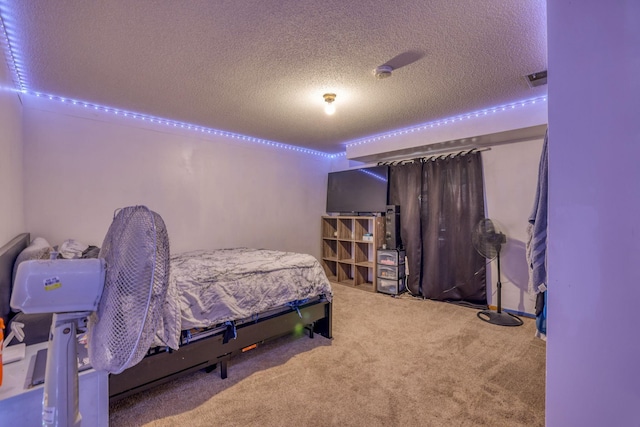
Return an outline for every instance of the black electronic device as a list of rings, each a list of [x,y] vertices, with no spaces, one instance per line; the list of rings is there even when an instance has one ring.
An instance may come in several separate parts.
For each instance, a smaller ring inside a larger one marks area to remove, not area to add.
[[[386,248],[391,249],[401,248],[402,246],[400,231],[400,205],[387,205],[385,213],[385,240]]]
[[[326,209],[327,213],[357,214],[364,213],[384,213],[387,207],[388,199],[388,188],[389,166],[376,166],[328,173],[327,200]]]

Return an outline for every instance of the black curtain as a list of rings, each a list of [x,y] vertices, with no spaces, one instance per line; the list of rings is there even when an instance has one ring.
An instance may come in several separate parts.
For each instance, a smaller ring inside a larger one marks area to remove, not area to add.
[[[407,253],[409,271],[408,288],[413,294],[436,300],[464,302],[486,306],[486,260],[474,250],[471,237],[473,228],[484,216],[484,194],[481,156],[479,152],[469,152],[456,155],[436,157],[410,163],[391,166],[390,175],[390,203],[400,205],[401,217],[401,238]]]
[[[474,248],[472,241],[472,232],[477,223],[484,217],[484,198],[482,164],[480,152],[472,152],[453,156],[441,157],[424,161],[423,167],[421,223],[422,227],[422,285],[423,295],[428,299],[466,302],[486,306],[486,260]]]
[[[420,161],[390,166],[389,200],[391,205],[400,205],[400,215],[401,241],[406,251],[409,274],[406,286],[413,295],[421,295],[420,287],[422,267],[421,269],[422,252],[420,210],[420,197],[422,189],[422,165]]]

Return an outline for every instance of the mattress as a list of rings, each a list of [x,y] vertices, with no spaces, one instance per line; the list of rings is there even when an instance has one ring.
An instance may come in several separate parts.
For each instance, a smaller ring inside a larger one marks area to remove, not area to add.
[[[174,349],[178,348],[182,330],[213,327],[225,322],[255,317],[274,308],[288,304],[294,306],[322,294],[330,301],[332,293],[330,284],[319,262],[311,255],[262,249],[236,248],[187,252],[171,256],[169,285],[161,323],[158,328],[154,345],[168,346]]]

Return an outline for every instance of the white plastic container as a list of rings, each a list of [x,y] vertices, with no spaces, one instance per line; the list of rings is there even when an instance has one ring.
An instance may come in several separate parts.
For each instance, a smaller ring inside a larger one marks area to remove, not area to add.
[[[55,313],[89,311],[96,311],[102,293],[105,276],[105,263],[103,259],[94,258],[92,259],[75,259],[37,260],[25,261],[19,264],[14,284],[11,300],[11,307],[28,314],[35,313]]]

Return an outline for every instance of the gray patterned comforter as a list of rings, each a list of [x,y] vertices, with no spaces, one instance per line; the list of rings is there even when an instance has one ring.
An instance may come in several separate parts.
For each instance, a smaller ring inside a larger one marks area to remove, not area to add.
[[[332,295],[330,284],[319,262],[310,255],[269,250],[238,248],[190,252],[171,256],[169,288],[163,314],[163,318],[154,344],[178,348],[181,330],[212,326],[231,320],[238,320],[254,316],[271,308],[278,307],[293,301],[300,301],[323,294],[330,300]]]

